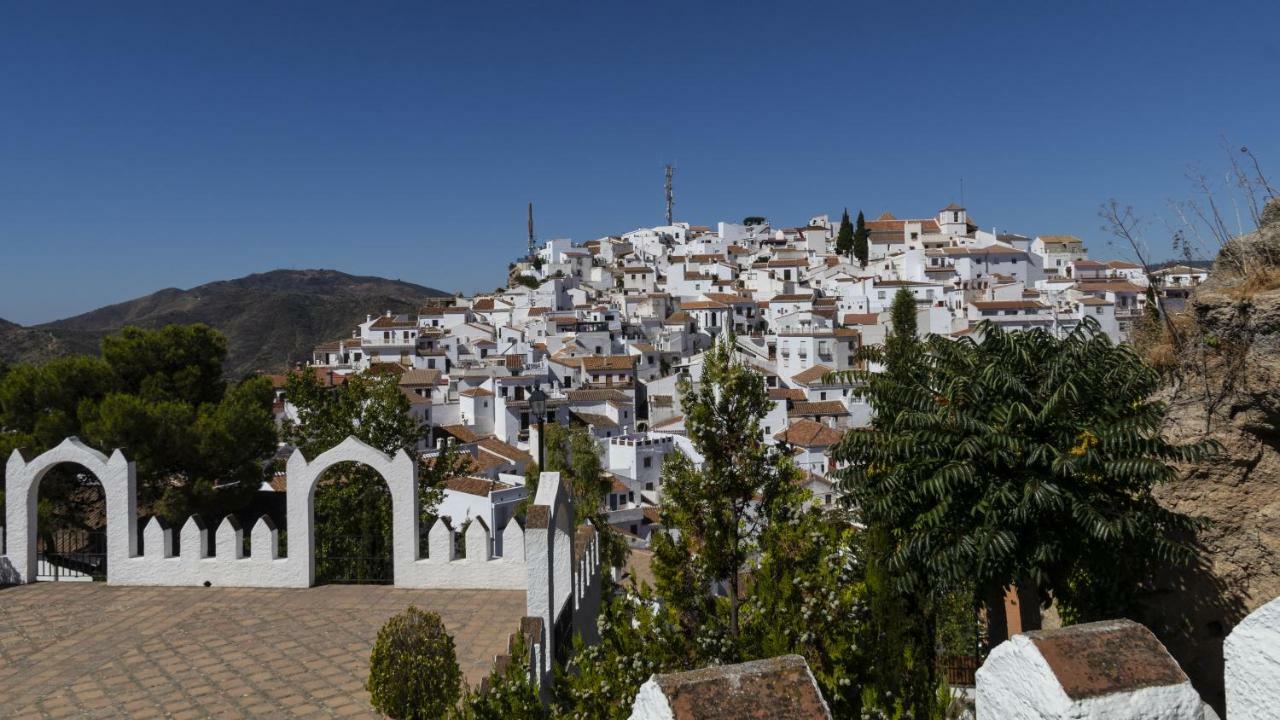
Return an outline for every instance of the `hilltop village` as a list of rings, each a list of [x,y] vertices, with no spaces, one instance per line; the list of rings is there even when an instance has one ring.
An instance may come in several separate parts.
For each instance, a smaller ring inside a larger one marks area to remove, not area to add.
[[[893,297],[904,289],[914,298],[919,333],[961,337],[986,320],[1013,331],[1040,327],[1063,334],[1090,316],[1113,341],[1123,342],[1156,296],[1167,310],[1177,309],[1207,271],[1179,265],[1152,273],[1153,288],[1143,267],[1127,261],[1092,259],[1082,239],[1067,235],[1028,236],[982,230],[964,207],[951,203],[929,218],[901,219],[888,212],[872,220],[857,219],[863,251],[840,253],[840,222],[820,214],[801,227],[773,228],[763,217],[709,227],[677,222],[576,244],[567,238],[533,243],[527,255],[510,264],[507,289],[424,306],[415,314],[372,313],[348,336],[315,347],[309,368],[324,384],[339,384],[353,372],[393,373],[419,422],[430,428],[419,449],[428,459],[447,444],[471,455],[470,473],[449,479],[440,513],[459,522],[478,517],[500,531],[525,497],[524,474],[538,454],[538,422],[581,425],[596,439],[613,487],[606,500],[608,521],[636,548],[644,548],[660,519],[663,459],[676,450],[700,461],[684,434],[679,380],[700,378],[702,353],[719,338],[733,336],[737,356],[764,376],[774,406],[761,425],[767,442],[784,444],[804,473],[816,503],[836,503],[830,451],[846,429],[869,425],[871,410],[841,371],[856,369],[858,348],[884,342]],[[294,414],[282,392],[276,408],[282,417]]]

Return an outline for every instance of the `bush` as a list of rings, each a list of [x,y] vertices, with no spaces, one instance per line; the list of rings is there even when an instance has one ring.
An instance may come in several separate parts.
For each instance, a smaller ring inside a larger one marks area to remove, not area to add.
[[[489,687],[479,692],[469,693],[460,716],[463,720],[546,720],[549,716],[540,699],[538,690],[530,680],[529,651],[522,635],[517,635],[517,641],[511,649],[510,661],[502,667],[495,667],[489,678]]]
[[[396,720],[422,720],[446,717],[454,708],[461,694],[462,682],[453,639],[447,634],[439,616],[411,606],[406,610],[390,618],[380,630],[371,654],[369,679],[367,684],[373,708]]]

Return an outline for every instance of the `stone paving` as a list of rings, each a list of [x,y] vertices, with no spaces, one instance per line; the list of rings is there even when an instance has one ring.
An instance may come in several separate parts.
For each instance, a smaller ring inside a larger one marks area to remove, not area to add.
[[[205,718],[374,717],[365,688],[369,653],[379,628],[388,617],[411,604],[439,613],[456,642],[460,665],[470,685],[478,685],[525,613],[525,594],[519,591],[408,590],[377,586],[326,586],[302,590],[110,587],[102,583],[49,583],[0,588],[0,718]]]

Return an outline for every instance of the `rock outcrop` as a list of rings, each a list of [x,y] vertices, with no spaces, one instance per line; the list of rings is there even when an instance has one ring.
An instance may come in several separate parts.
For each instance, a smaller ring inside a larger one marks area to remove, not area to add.
[[[1203,549],[1203,562],[1191,570],[1165,579],[1145,618],[1185,669],[1204,698],[1222,712],[1223,641],[1226,635],[1247,613],[1280,595],[1280,285],[1280,261],[1280,200],[1270,202],[1258,232],[1235,241],[1221,255],[1208,282],[1198,288],[1191,301],[1192,322],[1184,342],[1181,377],[1167,390],[1170,411],[1166,434],[1173,440],[1192,441],[1210,437],[1223,446],[1216,459],[1183,469],[1177,481],[1158,489],[1159,500],[1170,508],[1208,521],[1199,539]],[[1249,258],[1243,273],[1240,258]]]

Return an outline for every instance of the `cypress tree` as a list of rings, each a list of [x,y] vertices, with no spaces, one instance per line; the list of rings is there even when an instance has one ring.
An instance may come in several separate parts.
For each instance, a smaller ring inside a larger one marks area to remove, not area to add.
[[[858,260],[862,267],[866,267],[868,259],[868,250],[869,230],[867,229],[863,212],[859,211],[852,239],[852,251]]]
[[[852,257],[854,252],[854,229],[850,221],[848,212],[846,207],[843,213],[836,241],[836,253]]]

